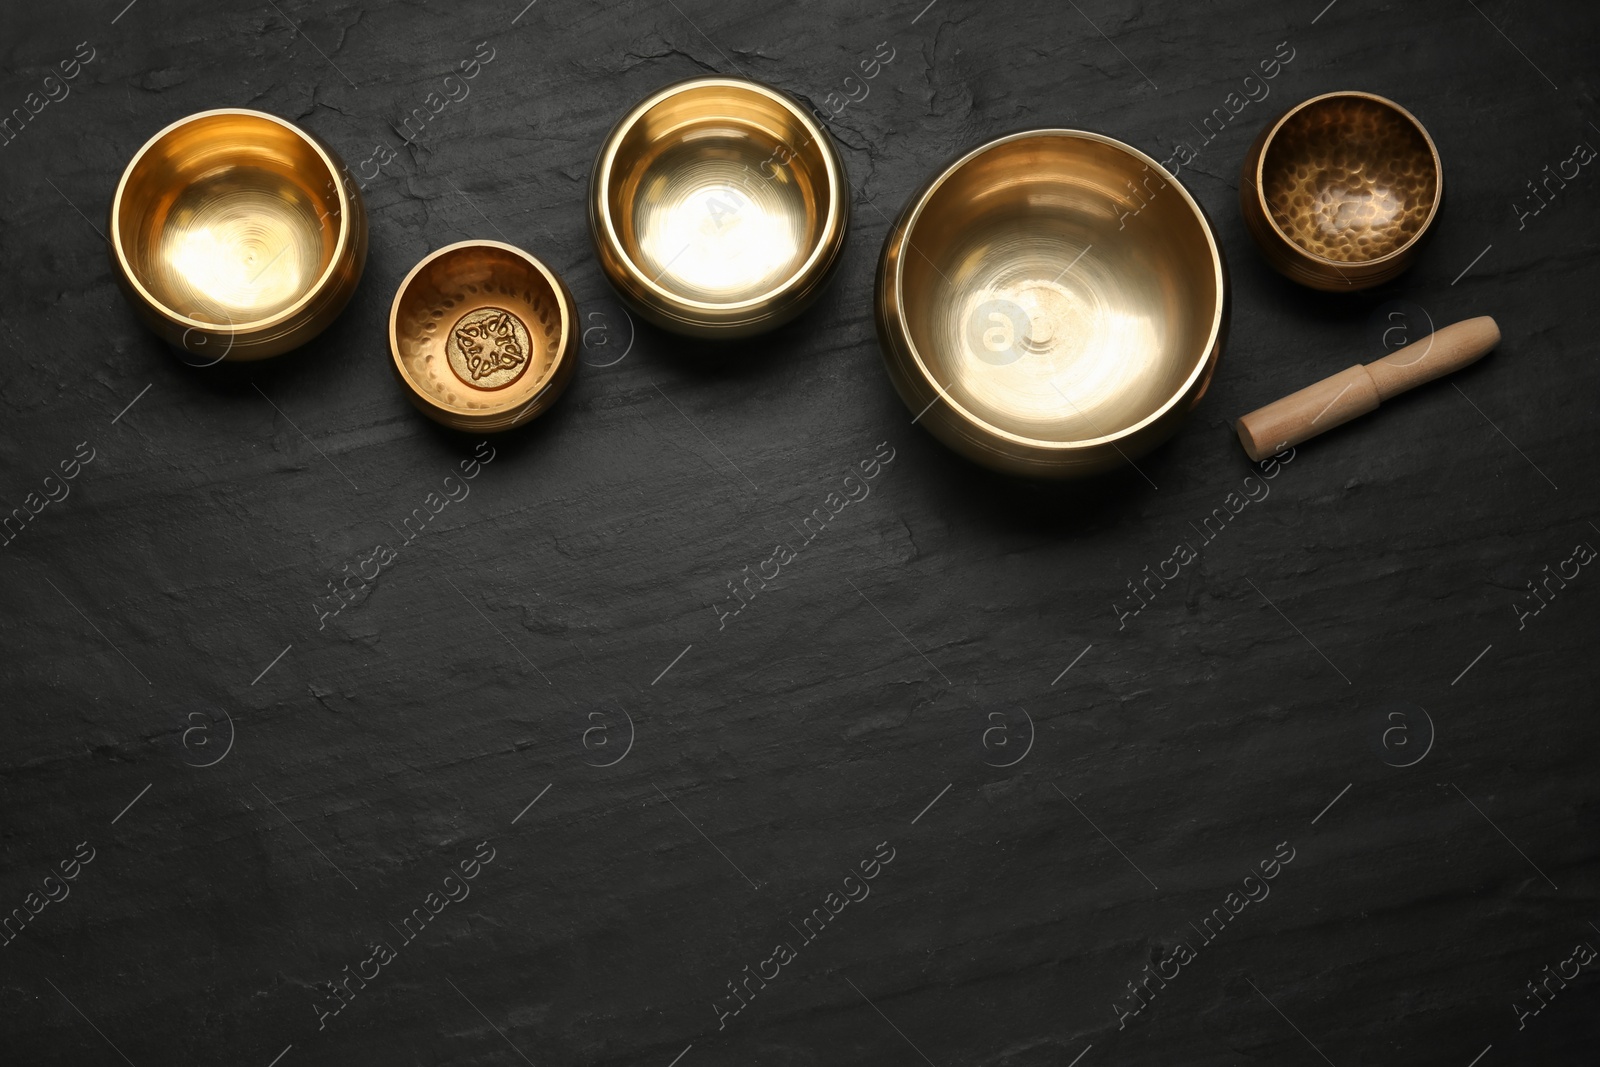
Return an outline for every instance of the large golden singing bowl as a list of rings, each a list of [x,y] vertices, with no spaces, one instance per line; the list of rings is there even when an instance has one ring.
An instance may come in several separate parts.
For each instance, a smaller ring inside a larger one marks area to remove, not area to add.
[[[1205,391],[1220,353],[1228,320],[1228,282],[1222,254],[1205,214],[1188,192],[1151,157],[1109,137],[1071,129],[1021,131],[977,147],[950,164],[914,195],[884,242],[875,295],[879,336],[890,378],[916,421],[954,450],[996,470],[1038,477],[1079,477],[1129,463],[1170,436]]]
[[[417,409],[442,424],[468,432],[498,432],[522,425],[548,409],[567,387],[578,360],[577,307],[562,280],[539,260],[510,244],[481,240],[460,242],[436,250],[418,263],[400,284],[391,309],[389,335],[395,373]]]
[[[1328,292],[1370,288],[1393,279],[1406,268],[1437,217],[1443,194],[1442,164],[1431,138],[1412,114],[1391,100],[1364,92],[1335,92],[1311,98],[1289,109],[1261,131],[1244,160],[1239,188],[1241,209],[1253,238],[1273,267],[1301,284]]]
[[[359,282],[367,254],[367,221],[360,196],[334,152],[311,134],[282,119],[260,112],[230,109],[201,112],[173,123],[152,137],[129,162],[115,192],[110,211],[111,259],[126,297],[159,335],[205,361],[261,359],[295,348],[321,332],[345,306]]]
[[[842,162],[824,128],[793,99],[779,91],[742,78],[704,77],[668,86],[643,100],[615,126],[596,159],[589,196],[591,230],[601,265],[617,290],[640,315],[666,330],[708,338],[744,338],[794,318],[819,295],[840,257],[850,211],[850,193]]]

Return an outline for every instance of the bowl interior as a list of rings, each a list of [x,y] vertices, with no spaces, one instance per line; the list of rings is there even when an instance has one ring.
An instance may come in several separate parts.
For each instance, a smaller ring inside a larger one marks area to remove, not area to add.
[[[422,397],[456,413],[487,414],[502,412],[537,394],[553,375],[564,339],[564,323],[560,296],[547,276],[519,252],[495,245],[477,243],[445,249],[422,264],[397,295],[393,326],[397,355],[404,373]]]
[[[263,117],[233,114],[201,116],[166,132],[137,159],[127,176],[113,223],[135,279],[164,307],[175,314],[204,322],[236,327],[265,320],[293,306],[310,292],[324,275],[339,243],[340,211],[335,174],[306,138],[291,128]]]
[[[1161,171],[1117,145],[1083,134],[1033,134],[1001,142],[968,159],[931,194],[909,232],[909,247],[903,259],[901,301],[909,336],[927,373],[965,410],[991,427],[1034,441],[1063,445],[1114,435],[1155,414],[1175,396],[1208,355],[1221,299],[1220,262],[1198,210]]]
[[[1313,101],[1287,118],[1268,143],[1262,158],[1262,191],[1275,224],[1293,243],[1314,256],[1340,263],[1363,263],[1397,252],[1418,237],[1433,214],[1439,182],[1434,154],[1425,134],[1412,118],[1387,103],[1359,96],[1339,96]]]
[[[778,288],[801,269],[821,241],[833,194],[823,148],[796,111],[763,93],[738,86],[700,84],[668,96],[639,116],[619,141],[604,197],[623,253],[644,276],[679,299],[710,304],[733,304],[760,298]]]

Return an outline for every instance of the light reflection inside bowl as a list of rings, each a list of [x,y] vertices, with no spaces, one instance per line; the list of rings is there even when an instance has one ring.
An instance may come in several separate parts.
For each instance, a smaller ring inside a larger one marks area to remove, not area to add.
[[[715,154],[690,160],[664,159],[642,189],[635,208],[641,267],[657,284],[688,298],[725,303],[755,296],[782,282],[804,260],[805,215],[796,209],[794,185],[771,180],[732,182],[752,172],[738,160]]]

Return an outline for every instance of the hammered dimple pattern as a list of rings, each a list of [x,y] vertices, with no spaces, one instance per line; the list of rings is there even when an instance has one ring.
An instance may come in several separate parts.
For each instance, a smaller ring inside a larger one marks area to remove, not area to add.
[[[1311,254],[1339,263],[1364,263],[1401,250],[1423,230],[1433,210],[1438,179],[1433,155],[1424,134],[1404,115],[1379,102],[1355,97],[1318,101],[1292,116],[1275,135],[1263,159],[1262,188],[1275,223],[1293,242]]]
[[[524,252],[492,242],[465,242],[436,251],[417,268],[396,294],[392,317],[392,353],[402,382],[425,412],[443,423],[464,429],[504,429],[534,417],[555,398],[544,394],[553,381],[560,391],[563,363],[569,363],[564,325],[576,316],[563,287],[552,283]]]

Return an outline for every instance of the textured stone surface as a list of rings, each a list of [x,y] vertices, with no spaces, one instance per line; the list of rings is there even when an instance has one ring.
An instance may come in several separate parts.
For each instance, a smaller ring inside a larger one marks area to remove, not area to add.
[[[17,1063],[745,1064],[1461,1064],[1590,1063],[1599,1029],[1593,963],[1518,1029],[1528,983],[1600,937],[1594,654],[1600,575],[1586,566],[1535,616],[1524,584],[1594,543],[1598,177],[1591,163],[1535,201],[1527,185],[1600,140],[1593,78],[1597,17],[1587,5],[1018,3],[712,5],[701,0],[469,3],[15,4],[4,20],[4,109],[18,106],[84,40],[95,57],[1,152],[3,504],[16,508],[84,441],[94,457],[0,554],[3,746],[0,909],[19,908],[80,845],[94,857],[0,954],[0,1060]],[[1212,389],[1174,442],[1131,469],[1074,487],[1014,484],[964,465],[912,426],[880,368],[870,317],[872,268],[890,217],[934,166],[982,137],[1052,123],[1102,129],[1167,159],[1182,141],[1199,153],[1180,176],[1215,219],[1235,283],[1231,339]],[[611,122],[650,88],[704,71],[740,70],[821,102],[885,40],[896,57],[833,122],[855,186],[855,224],[838,283],[812,312],[780,333],[721,352],[629,327],[591,257],[583,209],[589,162]],[[317,343],[267,365],[192,369],[141,329],[115,289],[98,232],[119,170],[148,135],[184,113],[250,105],[305,122],[358,169],[383,146],[400,149],[366,190],[373,253],[355,302]],[[1447,166],[1444,216],[1413,269],[1387,290],[1346,299],[1303,292],[1270,273],[1248,242],[1236,205],[1236,167],[1253,134],[1281,105],[1343,87],[1396,97],[1428,124]],[[421,419],[392,381],[384,327],[395,284],[432,247],[485,235],[523,245],[564,274],[592,328],[572,390],[546,418],[493,444],[492,462],[407,545],[395,529],[477,446]],[[1253,474],[1229,426],[1241,412],[1383,350],[1385,326],[1495,314],[1506,339],[1486,361],[1305,447],[1208,543],[1195,529]],[[725,628],[727,583],[765,560],[884,441],[894,461]],[[394,127],[483,41],[495,58],[405,147]],[[1283,841],[1295,858],[1210,944],[1194,930]],[[319,630],[316,600],[381,544],[402,547],[370,587]],[[795,928],[884,843],[894,858],[811,942]],[[1119,1030],[1117,998],[1186,938],[1197,955]],[[494,858],[408,943],[399,924],[486,842]],[[1121,627],[1130,581],[1187,540],[1200,556]],[[320,1030],[317,1004],[381,942],[394,957]],[[781,940],[795,955],[737,1016],[726,984],[764,967]],[[1226,100],[1282,43],[1294,55],[1235,117]]]

